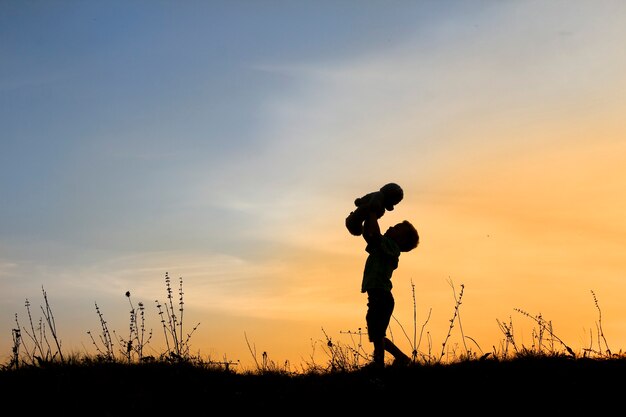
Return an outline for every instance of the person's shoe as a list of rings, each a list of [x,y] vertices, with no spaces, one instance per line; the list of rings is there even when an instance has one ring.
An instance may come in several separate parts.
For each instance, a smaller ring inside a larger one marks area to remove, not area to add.
[[[371,361],[363,366],[362,368],[363,370],[372,371],[378,371],[384,369],[384,363],[374,362],[376,361]]]
[[[401,356],[395,358],[392,364],[392,366],[397,367],[403,367],[408,366],[411,362],[410,358],[407,356]]]

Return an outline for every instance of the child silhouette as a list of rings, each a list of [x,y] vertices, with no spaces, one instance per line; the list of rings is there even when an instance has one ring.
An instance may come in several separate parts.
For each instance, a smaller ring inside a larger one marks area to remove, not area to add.
[[[386,211],[392,211],[395,205],[399,203],[403,197],[403,190],[397,183],[388,183],[382,187],[377,191],[367,194],[362,197],[355,199],[354,203],[357,208],[348,215],[345,221],[345,225],[350,233],[355,236],[360,236],[363,232],[363,225],[365,218],[369,216],[369,213],[375,213],[377,219],[383,216]]]
[[[406,220],[391,227],[381,235],[377,217],[373,212],[364,222],[363,237],[367,243],[366,250],[368,254],[364,269],[361,289],[361,293],[367,293],[368,297],[366,320],[369,339],[374,345],[373,364],[376,368],[384,367],[384,352],[387,351],[393,355],[397,364],[406,364],[411,360],[385,336],[394,309],[395,303],[392,293],[392,284],[391,279],[393,271],[397,268],[401,252],[409,252],[419,245],[419,236],[413,225]]]

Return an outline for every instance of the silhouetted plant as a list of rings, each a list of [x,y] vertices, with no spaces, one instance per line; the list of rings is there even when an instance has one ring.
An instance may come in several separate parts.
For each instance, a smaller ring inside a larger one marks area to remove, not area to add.
[[[123,349],[122,352],[126,359],[129,363],[135,360],[140,361],[144,360],[143,352],[144,348],[149,342],[152,337],[152,329],[146,337],[145,320],[145,310],[143,302],[138,302],[138,308],[136,309],[132,302],[130,291],[125,293],[131,307],[130,314],[129,331],[129,335],[127,339],[120,337],[118,337],[119,342]]]
[[[45,319],[39,318],[37,326],[34,325],[30,301],[26,298],[25,305],[29,321],[30,330],[20,325],[18,320],[17,313],[15,316],[16,328],[12,330],[14,345],[12,350],[13,354],[12,360],[16,368],[20,362],[19,358],[20,346],[24,346],[24,353],[28,362],[41,364],[49,362],[57,359],[63,362],[64,360],[53,314],[47,298],[47,294],[44,288],[42,287],[45,308],[40,306]],[[28,337],[32,343],[31,347],[24,343],[22,336],[22,330]],[[51,346],[51,342],[46,329],[48,326],[55,349]]]
[[[95,307],[97,315],[98,315],[101,327],[101,332],[99,335],[99,339],[102,345],[102,348],[97,344],[90,330],[86,332],[90,337],[99,357],[104,360],[111,361],[115,360],[115,356],[113,346],[113,341],[110,332],[108,328],[107,323],[104,318],[97,303],[95,303]]]
[[[360,361],[367,359],[367,355],[363,346],[363,337],[367,336],[367,333],[363,331],[363,329],[359,327],[356,331],[340,331],[340,334],[345,334],[349,335],[352,343],[352,345],[345,345],[352,353],[353,363],[357,366],[362,362]]]
[[[40,306],[47,323],[56,346],[56,351],[55,355],[58,354],[62,363],[64,361],[60,341],[57,335],[56,325],[52,310],[48,301],[46,292],[42,285],[42,291],[44,299],[45,310],[43,306]]]
[[[413,307],[413,339],[411,340],[398,319],[393,314],[392,317],[400,327],[409,343],[411,350],[411,363],[417,363],[420,357],[425,362],[430,362],[432,356],[430,346],[427,353],[425,354],[419,352],[419,347],[422,341],[424,330],[430,319],[432,309],[430,309],[427,317],[424,323],[422,324],[420,332],[419,339],[417,339],[417,306],[415,294],[415,284],[411,278],[411,284]],[[390,333],[391,335],[391,328]]]
[[[17,313],[15,314],[16,328],[12,328],[12,337],[13,343],[12,348],[12,352],[9,365],[10,368],[17,368],[19,365],[19,359],[21,343],[22,343],[20,327],[18,321]]]
[[[325,342],[322,346],[322,349],[326,354],[328,358],[328,363],[326,367],[326,371],[350,371],[358,369],[363,365],[363,361],[368,362],[368,356],[363,348],[362,339],[364,335],[361,328],[356,331],[341,331],[340,334],[347,334],[351,336],[352,346],[335,342],[331,339],[322,327],[322,331],[325,337]]]
[[[515,340],[512,319],[513,318],[509,317],[509,323],[504,323],[496,319],[497,322],[500,329],[503,333],[505,335],[505,339],[503,343],[502,350],[502,354],[503,358],[509,358],[509,346],[513,346],[512,347],[517,354],[518,350]],[[494,346],[494,353],[496,353],[496,350]]]
[[[602,322],[602,313],[595,293],[592,289],[591,292],[593,298],[594,304],[598,312],[598,320],[596,323],[596,328],[597,338],[596,336],[597,349],[593,348],[594,343],[593,338],[593,334],[590,330],[590,344],[589,348],[584,348],[584,356],[587,357],[591,356],[610,357],[614,356],[609,346],[603,331]]]
[[[598,334],[598,349],[601,353],[603,351],[602,342],[604,343],[605,351],[608,356],[612,356],[611,350],[608,345],[608,343],[605,337],[602,326],[602,315],[597,298],[594,291],[590,290],[593,297],[594,303],[598,312],[597,332]]]
[[[527,312],[516,307],[514,310],[530,318],[536,322],[539,327],[536,332],[533,328],[533,346],[538,354],[542,354],[546,342],[550,344],[547,348],[549,354],[557,354],[558,352],[553,343],[556,341],[561,344],[572,357],[576,356],[573,350],[562,340],[554,333],[552,323],[544,319],[541,314],[536,315],[534,316]],[[547,331],[549,337],[547,342],[544,341],[544,336]]]
[[[183,315],[184,311],[183,288],[183,279],[179,277],[179,290],[178,309],[180,317],[179,319],[174,308],[172,290],[169,274],[166,271],[165,278],[167,300],[162,306],[157,299],[155,300],[163,329],[167,350],[164,354],[167,358],[175,360],[186,360],[190,359],[190,349],[189,340],[199,325],[199,322],[184,338],[183,327]]]
[[[282,367],[275,361],[270,359],[267,351],[263,351],[261,355],[261,362],[257,357],[256,346],[253,344],[251,345],[247,337],[247,335],[244,331],[244,337],[255,364],[256,372],[260,374],[276,373],[281,374],[294,374],[295,372],[291,370],[291,364],[287,359],[284,363]]]
[[[440,356],[438,360],[440,363],[446,352],[446,346],[451,335],[455,320],[459,322],[459,327],[462,333],[462,328],[460,322],[460,307],[463,294],[464,290],[464,284],[460,285],[461,289],[458,298],[457,297],[452,282],[449,283],[452,287],[455,300],[455,304],[454,309],[453,316],[450,320],[450,324],[448,330],[448,332],[442,344],[442,348]],[[463,344],[464,342],[463,334],[462,334]],[[467,354],[467,349],[465,346],[465,350]]]

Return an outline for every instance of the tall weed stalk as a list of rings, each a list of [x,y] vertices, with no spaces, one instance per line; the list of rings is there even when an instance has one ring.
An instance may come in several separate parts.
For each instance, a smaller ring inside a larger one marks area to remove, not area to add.
[[[178,308],[174,309],[173,294],[169,275],[166,271],[165,275],[166,295],[167,300],[162,304],[157,300],[155,300],[159,315],[161,319],[167,351],[163,354],[166,358],[177,360],[186,360],[190,359],[190,349],[189,340],[198,327],[200,323],[197,323],[188,334],[184,335],[183,328],[184,298],[183,285],[182,277],[179,278],[178,301]],[[176,310],[179,312],[177,316]]]
[[[17,313],[15,316],[16,328],[12,329],[13,343],[12,351],[13,355],[11,361],[15,367],[19,366],[20,360],[20,347],[24,347],[25,360],[33,365],[35,363],[42,364],[56,360],[63,362],[65,361],[62,351],[60,342],[53,313],[48,300],[46,291],[42,285],[42,290],[45,308],[40,305],[45,321],[40,317],[35,327],[32,314],[30,301],[26,298],[25,305],[29,322],[29,328],[23,327],[19,323]],[[22,331],[27,335],[32,346],[25,344],[22,335]]]

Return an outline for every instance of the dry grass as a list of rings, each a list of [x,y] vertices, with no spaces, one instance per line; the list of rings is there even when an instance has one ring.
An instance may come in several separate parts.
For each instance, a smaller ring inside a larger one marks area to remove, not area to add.
[[[153,338],[153,331],[146,328],[146,308],[142,302],[133,302],[130,291],[125,292],[130,308],[128,333],[124,336],[109,328],[104,316],[96,302],[95,309],[100,325],[99,332],[87,331],[95,353],[73,354],[70,358],[62,350],[53,312],[46,291],[42,286],[43,303],[40,307],[43,316],[35,321],[29,299],[25,301],[27,325],[22,325],[15,313],[15,327],[12,331],[13,344],[10,361],[0,366],[4,370],[55,363],[74,363],[85,362],[89,364],[101,362],[134,364],[147,362],[188,363],[203,367],[208,366],[232,370],[239,364],[225,358],[218,361],[201,358],[201,354],[192,354],[190,340],[201,323],[189,328],[184,321],[184,302],[183,279],[179,278],[176,298],[169,273],[164,276],[166,302],[155,301],[157,312],[162,327],[165,351],[155,356],[145,354],[145,350]],[[454,302],[448,329],[440,349],[435,349],[428,331],[426,347],[422,348],[425,330],[430,320],[430,312],[418,330],[416,318],[415,285],[411,282],[414,308],[412,336],[408,334],[403,325],[393,316],[411,348],[411,365],[440,365],[475,360],[509,360],[522,356],[552,357],[564,355],[572,358],[613,359],[623,357],[622,352],[612,353],[602,328],[602,314],[596,294],[591,291],[594,304],[598,312],[595,334],[591,333],[589,346],[577,353],[556,334],[552,323],[540,314],[533,314],[517,307],[514,311],[534,322],[530,347],[516,343],[512,317],[506,322],[496,320],[503,335],[501,343],[486,353],[474,338],[464,333],[461,317],[461,307],[465,287],[462,283],[458,288],[450,281]],[[287,361],[281,363],[270,359],[266,351],[258,355],[255,346],[245,337],[255,365],[255,372],[296,374],[357,371],[369,363],[372,358],[363,343],[367,335],[365,329],[340,331],[341,340],[335,339],[322,328],[324,339],[313,344],[310,360],[295,368]],[[450,346],[451,335],[458,328],[461,345]],[[324,363],[319,363],[314,359],[318,350],[323,351]],[[342,342],[348,336],[349,342]]]
[[[272,361],[266,351],[258,355],[255,346],[245,337],[256,367],[253,371],[238,372],[235,362],[227,360],[213,361],[191,353],[190,341],[199,324],[189,327],[184,322],[183,282],[181,277],[176,298],[167,272],[165,276],[166,302],[155,301],[167,348],[161,355],[149,356],[144,353],[154,334],[145,327],[145,306],[132,300],[130,292],[125,293],[131,308],[127,333],[123,336],[110,329],[97,303],[95,309],[101,327],[96,334],[88,330],[96,354],[68,354],[62,351],[51,305],[43,288],[42,318],[34,320],[30,302],[26,300],[27,325],[21,325],[16,314],[11,359],[0,367],[0,389],[8,398],[33,397],[38,401],[28,403],[28,412],[58,410],[66,414],[96,415],[169,414],[195,411],[200,407],[219,409],[218,404],[241,411],[284,410],[296,406],[323,412],[340,411],[372,411],[372,406],[393,407],[398,404],[413,404],[440,401],[441,412],[520,409],[529,404],[523,397],[534,398],[536,408],[527,410],[542,414],[549,410],[563,414],[576,399],[578,405],[572,411],[581,412],[586,404],[594,404],[593,412],[597,412],[618,398],[626,365],[626,356],[610,350],[602,328],[602,314],[595,292],[591,292],[598,314],[595,332],[588,347],[577,353],[556,334],[552,323],[541,315],[516,308],[515,312],[534,323],[531,346],[516,342],[512,317],[507,322],[497,321],[504,337],[500,345],[485,353],[473,338],[464,333],[461,317],[464,284],[457,288],[450,282],[455,302],[451,314],[449,328],[439,350],[430,339],[422,349],[423,337],[431,314],[419,327],[414,315],[412,335],[396,320],[412,349],[411,364],[401,367],[389,366],[380,370],[369,369],[370,355],[364,346],[367,334],[363,329],[343,331],[336,339],[322,330],[325,339],[313,344],[311,359],[297,368],[286,362]],[[457,329],[463,343],[459,346],[449,347],[450,337]],[[317,350],[323,351],[324,362],[315,362]]]

